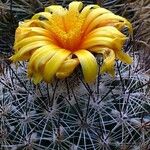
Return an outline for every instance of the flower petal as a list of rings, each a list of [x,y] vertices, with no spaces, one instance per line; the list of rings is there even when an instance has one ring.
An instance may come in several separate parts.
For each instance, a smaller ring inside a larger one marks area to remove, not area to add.
[[[56,49],[49,45],[42,47],[37,50],[36,51],[32,56],[29,62],[28,69],[28,76],[31,77],[32,77],[32,79],[34,83],[34,84],[38,84],[43,78],[43,72],[44,66],[46,63],[57,51]]]
[[[20,41],[26,37],[30,34],[30,29],[28,28],[23,28],[19,27],[16,29],[15,36],[15,44]]]
[[[103,46],[116,50],[121,49],[123,44],[125,40],[124,38],[117,38],[101,37],[92,37],[94,38],[89,38],[87,39],[81,44],[80,49],[82,48],[83,49],[89,49],[95,46]]]
[[[86,17],[88,17],[86,16],[90,14],[89,13],[95,9],[99,8],[99,6],[97,5],[89,5],[85,7],[84,7],[81,12],[80,15]]]
[[[50,44],[50,42],[48,41],[35,41],[37,42],[33,42],[29,44],[28,44],[23,47],[14,55],[10,58],[13,62],[24,60],[23,58],[25,58],[23,57],[29,53],[31,53],[36,49],[42,46]]]
[[[100,69],[100,73],[104,73],[107,72],[112,76],[114,77],[115,75],[114,67],[115,63],[115,54],[113,50],[106,48],[102,49],[106,51],[103,53],[103,57],[104,57],[103,63]]]
[[[56,53],[55,54],[47,63],[46,63],[43,74],[43,77],[46,82],[50,82],[53,77],[56,73],[64,61],[70,54],[71,52],[67,50],[63,49],[61,49]]]
[[[97,28],[92,31],[88,34],[86,38],[100,37],[104,37],[117,38],[125,38],[126,36],[114,27],[112,26],[105,26],[103,27]]]
[[[75,52],[74,53],[78,58],[81,65],[85,81],[85,82],[89,82],[87,83],[94,81],[97,75],[98,71],[98,67],[97,62],[94,56],[89,51],[85,50],[79,50]]]
[[[41,12],[36,14],[32,17],[33,21],[35,19],[40,19],[38,18],[43,17],[48,20],[51,20],[51,14],[48,12]]]
[[[14,49],[18,49],[32,43],[38,41],[53,41],[48,37],[44,36],[40,36],[36,35],[38,36],[33,36],[27,37],[22,40],[18,42],[14,45]]]
[[[37,72],[33,74],[32,79],[32,80],[35,85],[39,83],[40,81],[41,83],[42,78],[43,78],[41,74]]]
[[[91,11],[87,17],[83,26],[83,28],[84,32],[91,23],[92,22],[99,16],[100,16],[106,13],[110,13],[112,12],[104,8],[99,7],[95,9],[91,9]]]
[[[38,20],[26,20],[22,22],[19,22],[19,26],[20,28],[33,27],[38,25]]]
[[[101,27],[102,26],[107,25],[107,24],[112,22],[113,24],[113,20],[114,20],[119,23],[120,21],[122,25],[122,21],[124,24],[123,28],[124,27],[127,26],[132,34],[132,25],[124,18],[120,16],[116,15],[112,13],[106,13],[98,17],[94,20],[91,22],[86,31],[86,33],[88,33],[92,30],[97,27]]]
[[[57,51],[58,47],[54,45],[47,45],[45,46],[44,46],[40,48],[39,48],[34,52],[29,61],[28,68],[28,72],[29,76],[33,76],[31,75],[35,72],[42,72],[43,70],[43,68],[46,63]]]
[[[31,27],[29,28],[31,33],[35,33],[37,35],[41,35],[49,37],[51,37],[50,32],[49,34],[49,30],[44,29],[41,27]]]
[[[109,47],[95,46],[97,47],[92,47],[91,51],[96,53],[104,55],[103,56],[103,63],[100,69],[100,73],[102,73],[102,74],[106,72],[110,74],[110,75],[114,77],[115,73],[114,67],[115,63],[115,52],[111,49],[107,48]]]
[[[39,21],[39,25],[44,29],[49,30],[47,31],[51,31],[51,27],[49,21],[45,20],[46,21]]]
[[[69,11],[79,12],[83,7],[83,3],[81,2],[73,1],[75,2],[71,2],[69,5]]]
[[[127,54],[120,50],[121,51],[117,51],[116,53],[116,57],[123,62],[129,64],[131,64],[133,61],[132,57],[131,57]]]
[[[52,14],[53,13],[57,13],[61,15],[60,13],[64,13],[62,12],[66,10],[61,6],[59,5],[52,5],[50,6],[45,8],[45,12],[48,12]]]
[[[66,77],[70,76],[70,75],[74,70],[79,63],[79,61],[76,57],[75,59],[68,59],[63,62],[62,66],[61,66],[56,74],[56,76],[60,79],[66,78]]]
[[[31,32],[32,28],[34,28],[36,25],[36,28],[39,28],[39,21],[35,20],[26,20],[23,22],[19,22],[19,26],[16,30],[15,35],[15,43],[16,43],[25,38],[26,37],[34,35],[33,34],[32,30]],[[42,28],[39,29],[42,30]]]

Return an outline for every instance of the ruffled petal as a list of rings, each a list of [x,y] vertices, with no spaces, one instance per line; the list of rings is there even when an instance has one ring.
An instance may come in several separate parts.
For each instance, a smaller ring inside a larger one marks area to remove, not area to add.
[[[46,30],[41,27],[38,26],[41,26],[38,21],[32,21],[34,20],[28,21],[27,19],[26,21],[19,23],[19,27],[16,29],[15,36],[15,41],[14,45],[15,44],[19,42],[23,39],[27,37],[33,36],[36,35],[41,35],[46,36],[50,38],[52,38],[52,37],[48,31],[49,30]]]
[[[108,47],[113,49],[115,42],[116,42],[115,39],[107,37],[92,37],[94,38],[89,38],[84,41],[80,47],[80,48],[89,49],[95,46],[103,46]]]
[[[14,45],[14,49],[20,49],[20,48],[32,43],[38,41],[53,41],[48,37],[44,36],[40,36],[36,35],[38,36],[33,36],[27,37],[22,40],[18,42]]]
[[[41,82],[42,78],[43,78],[41,74],[37,72],[35,72],[32,77],[32,80],[35,85]]]
[[[79,50],[74,53],[78,58],[81,65],[85,81],[86,82],[90,83],[91,82],[95,80],[98,72],[98,67],[96,59],[89,51],[85,50]]]
[[[100,16],[106,13],[110,13],[112,12],[104,8],[98,7],[95,9],[91,9],[91,11],[88,15],[85,21],[83,26],[83,30],[86,31],[86,30],[91,23],[92,22],[99,16]]]
[[[115,66],[115,54],[113,50],[106,48],[104,48],[105,52],[104,51],[103,56],[104,58],[103,63],[100,69],[100,73],[102,73],[102,74],[106,72],[110,74],[110,75],[114,77],[115,75],[114,64]]]
[[[102,54],[103,58],[103,63],[100,69],[100,73],[102,73],[102,74],[106,72],[109,73],[113,78],[115,74],[114,64],[115,66],[115,57],[116,59],[115,52],[113,50],[108,48],[109,47],[95,46],[97,47],[92,47],[91,51],[99,54]]]
[[[80,44],[80,50],[81,48],[84,49],[82,48],[87,49],[91,49],[92,47],[99,46],[107,47],[114,50],[115,51],[121,50],[126,39],[127,38],[119,38],[118,36],[118,38],[102,37],[92,37],[94,38],[89,38],[85,40],[82,44],[81,46]]]
[[[89,25],[86,30],[86,33],[88,33],[92,30],[96,28],[104,26],[112,23],[112,26],[114,22],[113,22],[114,20],[116,24],[117,22],[119,25],[119,21],[121,24],[124,23],[124,26],[122,27],[126,27],[125,26],[129,28],[129,29],[132,34],[132,26],[129,21],[128,21],[124,18],[120,16],[116,15],[112,13],[106,13],[102,15],[93,20]]]
[[[71,72],[72,73],[79,63],[79,61],[76,57],[75,59],[68,59],[64,61],[62,65],[57,72],[56,75],[59,79],[63,79],[69,76],[70,76]]]
[[[56,53],[55,54],[47,63],[46,63],[43,74],[44,81],[49,82],[50,82],[60,67],[65,60],[70,54],[71,52],[67,50],[61,49]]]
[[[51,43],[48,41],[35,41],[37,42],[33,42],[31,43],[26,45],[20,49],[19,50],[16,54],[9,58],[14,62],[24,60],[24,56],[30,54],[34,52],[32,51],[36,51],[34,50],[45,45],[47,45]]]
[[[93,30],[87,35],[86,39],[96,37],[102,37],[117,38],[126,38],[126,36],[114,27],[112,26],[106,26],[98,28],[97,28]]]
[[[29,28],[31,33],[33,33],[37,35],[41,35],[49,37],[49,38],[52,37],[50,33],[49,34],[49,30],[44,29],[41,27],[31,27]]]
[[[51,14],[48,12],[41,12],[36,14],[31,18],[34,19],[39,19],[43,17],[44,18],[48,20],[51,20]]]
[[[44,66],[49,59],[60,49],[54,45],[47,45],[45,46],[44,46],[36,50],[31,57],[28,64],[28,74],[30,77],[35,73],[40,72],[42,75],[42,72],[44,68]]]
[[[34,20],[30,19],[32,20],[26,20],[22,22],[23,21],[19,22],[19,27],[22,28],[31,27],[35,27],[33,26],[39,27],[38,22],[38,20]]]
[[[133,58],[131,57],[127,54],[120,50],[121,51],[117,51],[116,53],[116,57],[120,60],[125,63],[130,64],[133,62]]]
[[[26,37],[30,34],[30,29],[28,28],[23,28],[19,27],[16,29],[15,36],[15,40],[14,44],[15,44],[20,41]]]
[[[94,11],[92,10],[96,9],[100,7],[97,5],[89,5],[85,7],[84,7],[81,12],[80,15],[81,16],[87,17],[91,11]],[[85,17],[85,21],[86,23],[86,19]]]
[[[69,11],[78,12],[79,14],[79,12],[83,7],[83,3],[81,2],[73,1],[75,2],[71,2],[69,5]]]
[[[62,15],[61,12],[62,14],[65,10],[62,6],[58,5],[52,5],[50,6],[45,8],[45,12],[49,12],[51,14],[56,13]]]
[[[44,21],[39,21],[39,25],[44,29],[49,30],[47,31],[51,31],[51,27],[49,23],[50,22],[46,20]]]

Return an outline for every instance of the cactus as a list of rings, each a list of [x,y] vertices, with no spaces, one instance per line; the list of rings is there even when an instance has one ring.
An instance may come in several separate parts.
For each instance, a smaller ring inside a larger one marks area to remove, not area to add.
[[[103,75],[99,74],[94,84],[88,84],[84,82],[80,68],[77,68],[75,72],[69,77],[64,80],[60,80],[58,79],[49,84],[43,82],[37,85],[35,85],[28,79],[26,69],[26,62],[21,62],[16,65],[11,64],[8,60],[4,59],[10,55],[12,49],[7,47],[8,52],[2,53],[4,57],[1,61],[0,90],[0,144],[2,150],[18,150],[22,149],[31,150],[98,150],[146,150],[150,149],[150,85],[149,67],[145,66],[145,62],[140,60],[144,52],[139,51],[143,48],[147,49],[146,41],[137,48],[138,44],[136,41],[142,41],[138,35],[141,31],[140,27],[136,28],[139,25],[135,25],[135,34],[132,40],[128,40],[124,47],[124,50],[132,54],[134,59],[133,64],[129,65],[126,65],[119,61],[116,61],[116,73],[114,78],[113,78],[106,74]],[[21,20],[21,16],[28,17],[34,13],[34,8],[28,15],[25,10],[23,14],[19,14],[21,6],[31,5],[33,1],[28,2],[18,1],[13,2],[12,13],[17,15],[16,20]],[[110,9],[121,14],[117,8],[122,6],[124,2],[115,0],[111,2],[106,0],[107,1],[96,1]],[[37,8],[43,6],[51,4],[43,0],[37,0]],[[128,16],[132,5],[126,6],[128,11],[123,14]],[[97,60],[101,66],[102,60],[101,55],[97,59]],[[67,4],[67,1],[56,1],[59,3]],[[135,15],[133,11],[131,18]],[[2,27],[0,31],[5,31]],[[22,7],[24,8],[29,9],[28,7]],[[138,23],[133,20],[135,24]],[[7,34],[3,32],[5,36]]]

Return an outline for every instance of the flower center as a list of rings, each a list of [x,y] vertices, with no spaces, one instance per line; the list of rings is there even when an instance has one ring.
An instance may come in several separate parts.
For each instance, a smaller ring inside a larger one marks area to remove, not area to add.
[[[71,12],[67,10],[65,10],[65,13],[61,14],[52,14],[52,18],[50,22],[51,30],[51,31],[53,35],[54,40],[55,40],[59,47],[70,50],[70,51],[74,51],[78,50],[79,46],[83,40],[83,35],[82,26],[85,19],[85,17],[81,16],[80,13]]]

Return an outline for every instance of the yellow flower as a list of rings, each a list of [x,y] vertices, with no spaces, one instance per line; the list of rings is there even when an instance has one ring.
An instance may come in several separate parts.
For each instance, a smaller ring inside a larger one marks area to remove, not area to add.
[[[37,13],[30,19],[20,23],[16,31],[14,47],[15,53],[10,59],[14,62],[18,61],[29,60],[28,65],[28,76],[32,78],[35,84],[39,83],[42,80],[49,82],[55,77],[62,79],[68,77],[74,70],[78,65],[81,65],[82,70],[85,82],[90,82],[94,81],[98,73],[98,66],[97,61],[95,57],[96,54],[102,54],[103,58],[103,63],[100,69],[101,73],[107,72],[114,77],[114,69],[115,59],[118,59],[128,64],[132,63],[132,58],[128,55],[122,51],[123,44],[127,38],[124,34],[119,31],[126,27],[127,27],[132,34],[132,27],[130,23],[124,18],[120,16],[116,15],[110,11],[97,5],[89,5],[83,8],[83,3],[75,1],[70,3],[68,9],[58,5],[53,5],[46,8],[44,12]]]

